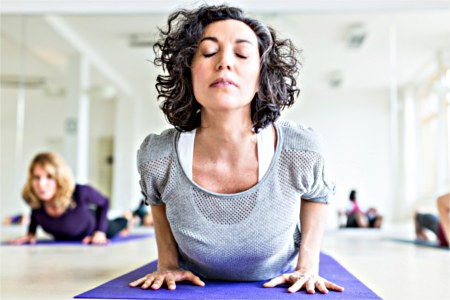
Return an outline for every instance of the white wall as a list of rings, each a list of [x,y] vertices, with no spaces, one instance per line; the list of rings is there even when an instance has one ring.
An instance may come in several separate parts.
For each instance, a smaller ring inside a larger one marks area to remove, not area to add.
[[[16,153],[21,151],[16,146],[16,125],[17,91],[12,89],[2,89],[1,96],[2,105],[1,110],[2,125],[1,140],[2,150],[1,161],[2,181],[1,179],[2,214],[23,211],[24,207],[21,198],[21,190],[26,178],[28,164],[36,153],[42,151],[55,151],[59,152],[62,151],[64,115],[59,112],[64,111],[64,102],[60,99],[49,99],[44,97],[42,91],[38,90],[27,90],[24,120],[24,132],[21,158],[16,162]]]
[[[1,181],[0,185],[1,197],[1,212],[2,216],[19,212],[27,212],[28,208],[21,198],[21,190],[26,179],[28,166],[33,157],[39,152],[46,151],[54,151],[59,153],[64,157],[65,98],[48,98],[41,89],[26,89],[23,147],[21,158],[16,162],[16,154],[18,150],[16,146],[16,131],[17,89],[1,89]],[[115,102],[93,101],[91,107],[90,153],[92,165],[97,153],[96,142],[99,137],[113,136]],[[91,168],[89,174],[90,183],[95,187],[98,177],[96,168]]]
[[[105,162],[99,162],[99,140],[105,138],[109,138],[114,140],[114,136],[116,100],[91,99],[90,104],[90,118],[89,122],[90,126],[89,131],[90,135],[89,140],[89,170],[88,174],[89,178],[89,184],[97,188],[106,195],[110,192],[102,190],[100,182],[102,181],[100,170],[100,164]]]
[[[331,220],[338,208],[347,208],[349,191],[355,188],[358,192],[358,198],[362,207],[376,206],[388,219],[395,219],[393,212],[394,202],[391,183],[390,146],[389,91],[328,90],[318,91],[307,91],[301,92],[300,101],[290,109],[284,112],[283,117],[312,127],[323,139],[326,145],[328,162],[332,176],[337,186],[336,193],[332,201]]]
[[[14,213],[14,212],[23,210],[25,206],[19,201],[20,197],[18,194],[19,191],[16,185],[18,174],[15,164],[16,132],[15,128],[16,124],[16,107],[17,91],[10,89],[2,89],[0,94],[1,100],[0,118],[1,130],[0,134],[1,140],[0,147],[0,168],[1,172],[0,179],[0,192],[1,208],[2,214]]]
[[[139,182],[139,176],[136,163],[137,151],[145,137],[151,133],[158,133],[171,126],[167,122],[162,112],[159,108],[159,104],[154,86],[159,69],[155,69],[152,65],[149,76],[149,85],[147,88],[153,93],[149,98],[137,97],[132,99],[128,98],[122,98],[117,104],[115,115],[116,118],[115,131],[114,159],[113,190],[112,200],[115,211],[122,211],[129,208],[133,209],[136,208],[142,198]]]

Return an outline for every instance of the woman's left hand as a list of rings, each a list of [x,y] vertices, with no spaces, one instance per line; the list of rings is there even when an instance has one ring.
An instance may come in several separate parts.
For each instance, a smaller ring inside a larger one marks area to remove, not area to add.
[[[105,245],[109,243],[109,241],[106,236],[105,232],[99,231],[95,231],[93,235],[91,236],[86,236],[82,241],[83,245],[84,244]]]
[[[304,272],[297,271],[281,275],[263,284],[263,286],[269,288],[274,287],[281,284],[290,284],[288,291],[291,293],[295,293],[305,287],[307,293],[314,294],[316,289],[320,292],[324,294],[328,293],[329,290],[337,291],[341,292],[344,291],[344,288],[325,279],[317,275],[312,274]]]

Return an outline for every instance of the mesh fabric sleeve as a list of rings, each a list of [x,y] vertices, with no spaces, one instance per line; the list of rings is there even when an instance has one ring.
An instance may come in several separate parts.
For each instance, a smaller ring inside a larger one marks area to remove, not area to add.
[[[150,134],[145,138],[138,151],[137,156],[137,165],[140,178],[139,182],[141,188],[141,192],[144,197],[145,204],[150,205],[158,205],[162,204],[161,196],[162,184],[166,181],[167,173],[166,165],[168,164],[167,157],[162,152],[168,148],[167,140],[163,139],[158,135],[154,134]]]
[[[317,202],[327,203],[329,199],[329,195],[334,193],[335,188],[334,184],[328,179],[324,154],[324,146],[321,138],[313,129],[291,122],[283,123],[284,127],[284,152],[282,158],[289,162],[290,173],[295,187],[302,194],[302,199]]]
[[[335,184],[328,179],[326,174],[324,158],[319,154],[315,154],[316,159],[313,165],[312,171],[311,178],[306,186],[306,192],[302,195],[302,199],[317,202],[328,203],[329,199],[329,196],[335,193]]]

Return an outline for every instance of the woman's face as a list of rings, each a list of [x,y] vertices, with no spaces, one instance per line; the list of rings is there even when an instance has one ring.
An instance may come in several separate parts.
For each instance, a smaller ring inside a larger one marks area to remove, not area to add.
[[[235,20],[224,20],[211,23],[206,27],[202,38],[198,48],[193,58],[191,69],[194,95],[202,108],[211,111],[227,111],[245,108],[249,109],[251,101],[258,89],[259,84],[260,64],[260,58],[257,37],[251,28],[243,22]]]
[[[32,174],[32,187],[35,194],[40,200],[44,201],[48,201],[53,199],[56,194],[57,190],[57,183],[55,179],[50,175],[42,165],[38,164],[34,166]]]

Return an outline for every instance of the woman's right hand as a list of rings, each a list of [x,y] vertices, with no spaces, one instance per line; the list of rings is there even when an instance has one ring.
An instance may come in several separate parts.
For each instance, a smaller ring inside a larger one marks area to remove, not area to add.
[[[178,270],[160,270],[156,271],[134,281],[129,284],[130,287],[134,287],[141,286],[142,289],[147,289],[150,287],[154,290],[158,289],[164,284],[166,284],[169,290],[175,290],[176,286],[175,282],[182,281],[190,281],[194,284],[198,286],[204,286],[205,284],[200,278],[189,271],[176,269]]]
[[[13,244],[17,245],[29,243],[30,244],[35,244],[36,242],[36,238],[34,234],[29,234],[23,237],[18,238],[14,240],[12,240],[7,243],[12,244]]]

